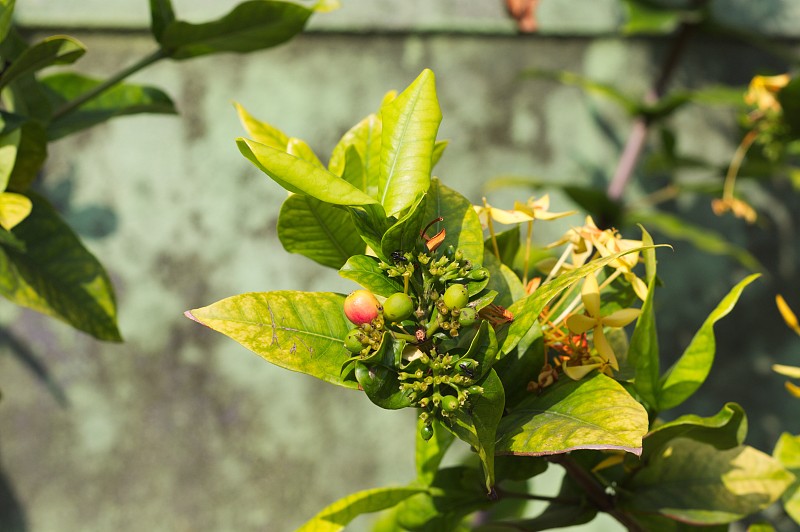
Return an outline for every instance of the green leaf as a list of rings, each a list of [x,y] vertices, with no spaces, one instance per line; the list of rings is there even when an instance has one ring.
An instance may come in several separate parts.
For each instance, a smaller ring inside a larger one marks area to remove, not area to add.
[[[0,0],[0,42],[5,39],[11,26],[14,7],[15,5],[15,0]]]
[[[660,425],[645,436],[643,443],[643,449],[642,460],[644,461],[658,452],[673,439],[681,437],[709,444],[720,450],[733,448],[742,444],[747,432],[747,420],[744,410],[736,403],[727,403],[716,415],[709,417],[702,417],[690,414],[682,416],[672,421]]]
[[[350,495],[328,506],[300,528],[297,532],[337,532],[344,529],[347,524],[360,515],[367,513],[372,513],[390,508],[418,493],[424,492],[426,488],[408,487],[387,487],[361,491]]]
[[[658,407],[661,411],[669,409],[679,405],[694,393],[706,379],[710,371],[715,354],[716,345],[713,327],[716,322],[725,316],[732,310],[745,287],[760,276],[753,273],[736,285],[723,299],[708,317],[680,358],[673,365],[660,379],[658,399]]]
[[[784,469],[778,461],[763,453],[748,446],[739,446],[726,450],[719,450],[711,445],[680,437],[672,441],[653,456],[647,466],[639,471],[623,486],[621,504],[625,509],[640,512],[655,512],[687,523],[700,525],[729,523],[766,508],[776,501],[794,479],[793,475]]]
[[[442,184],[438,179],[432,179],[427,196],[425,220],[429,222],[439,217],[443,218],[443,222],[436,223],[428,229],[428,236],[436,234],[444,227],[446,231],[446,236],[440,248],[445,250],[450,244],[456,249],[462,250],[464,257],[478,264],[483,264],[483,233],[478,216],[469,201],[459,193]]]
[[[32,203],[29,198],[21,194],[6,192],[0,192],[0,226],[9,231],[20,223],[30,214],[32,207]]]
[[[777,97],[783,111],[782,115],[784,120],[789,127],[792,136],[796,138],[800,136],[800,78],[794,77],[789,83],[778,92]]]
[[[358,383],[370,400],[376,405],[385,409],[396,410],[413,406],[406,392],[401,391],[399,378],[396,371],[380,364],[369,366],[357,361],[355,369],[355,375]],[[384,349],[392,349],[385,344],[393,343],[387,339],[385,335],[383,343]],[[384,357],[384,353],[377,353],[380,358]]]
[[[395,215],[412,204],[420,194],[425,192],[429,189],[433,154],[437,131],[442,117],[436,94],[434,73],[426,68],[409,87],[381,109],[382,134],[381,147],[381,168],[379,186],[380,201],[388,215]]]
[[[283,187],[292,192],[305,194],[324,202],[336,205],[364,205],[376,203],[376,200],[370,197],[349,183],[339,177],[316,165],[278,149],[248,139],[238,138],[237,142],[240,152],[258,168]]]
[[[736,260],[750,271],[764,271],[764,267],[746,249],[730,244],[727,238],[720,234],[706,228],[693,225],[685,220],[663,212],[647,211],[638,211],[626,214],[625,223],[639,223],[662,234],[672,240],[684,241],[709,254],[731,257]]]
[[[454,440],[454,435],[450,432],[444,429],[438,421],[434,420],[430,423],[433,429],[433,435],[431,439],[427,440],[423,439],[421,435],[421,429],[426,425],[418,417],[416,444],[416,453],[415,460],[417,475],[417,480],[427,485],[431,483],[435,477],[444,456]]]
[[[361,238],[378,257],[385,262],[390,260],[388,256],[384,256],[381,247],[381,241],[386,231],[388,230],[393,219],[386,218],[382,207],[376,203],[369,205],[365,205],[360,208],[349,208],[352,220]]]
[[[234,105],[241,123],[244,128],[250,137],[257,142],[280,150],[285,151],[289,141],[289,137],[279,129],[265,122],[260,121],[247,112],[244,107],[234,101]]]
[[[86,129],[115,117],[129,115],[146,113],[157,114],[178,114],[174,104],[168,95],[159,89],[153,87],[128,83],[119,83],[74,110],[55,119],[47,125],[48,136],[52,141],[81,130]],[[77,73],[65,72],[46,77],[41,80],[52,108],[58,108],[70,101],[94,89],[103,82]]]
[[[343,344],[343,340],[351,326],[343,312],[344,296],[340,294],[284,291],[262,293],[248,293],[230,297],[205,307],[188,311],[186,316],[233,339],[271,363],[290,370],[305,373],[331,383],[355,389],[356,383],[343,381],[340,375],[341,367],[350,357]]]
[[[432,156],[431,168],[435,167],[443,155],[445,150],[449,144],[449,141],[445,140],[440,141],[436,141],[434,147],[433,151]]]
[[[470,396],[471,410],[459,409],[455,414],[455,421],[452,426],[447,427],[458,437],[476,449],[484,469],[486,491],[491,493],[495,484],[494,461],[496,434],[498,424],[503,415],[505,402],[504,391],[501,381],[494,370],[490,370],[483,379],[476,383],[484,389],[483,395]]]
[[[800,524],[800,436],[783,433],[779,439],[773,452],[773,457],[779,461],[785,468],[795,475],[795,481],[786,491],[782,497],[784,508],[789,516],[797,523]]]
[[[497,342],[494,330],[485,319],[483,319],[478,330],[473,338],[467,351],[462,357],[475,360],[478,364],[478,368],[480,371],[479,379],[486,375],[493,366],[497,353]]]
[[[501,357],[511,352],[530,329],[536,321],[546,305],[556,296],[587,276],[599,270],[616,259],[629,253],[640,251],[647,248],[634,248],[612,255],[594,260],[581,267],[559,276],[541,286],[530,295],[517,301],[507,309],[514,315],[514,321],[510,324],[507,335],[501,346]]]
[[[17,157],[18,149],[21,139],[21,130],[18,128],[8,133],[0,135],[0,190],[5,190],[8,185]]]
[[[514,262],[520,248],[520,225],[518,224],[505,231],[495,234],[495,240],[497,243],[500,254],[500,261],[510,268],[514,268]],[[484,243],[484,255],[493,253],[493,244],[491,238],[487,238]]]
[[[17,157],[8,184],[8,189],[19,191],[25,191],[35,179],[47,158],[48,140],[44,127],[37,122],[32,121],[22,124],[20,141],[17,150]]]
[[[399,505],[396,514],[396,522],[402,529],[424,532],[459,531],[466,530],[460,527],[463,520],[468,514],[487,507],[491,504],[482,488],[480,472],[473,467],[457,466],[438,470],[427,492],[413,496]]]
[[[652,6],[648,3],[642,2],[638,0],[623,0],[626,10],[627,20],[622,28],[622,32],[627,35],[652,34],[658,35],[673,32],[679,24],[681,19],[679,11],[672,9],[663,8],[659,9]]]
[[[5,87],[15,79],[53,65],[60,65],[73,63],[84,54],[86,50],[82,43],[73,38],[64,36],[56,36],[47,38],[25,50],[0,76],[0,88]]]
[[[173,23],[176,19],[171,0],[150,0],[151,24],[151,31],[157,42],[160,42],[163,33],[166,27]]]
[[[226,52],[245,53],[272,47],[284,43],[302,31],[313,10],[290,2],[259,0],[251,0],[239,4],[228,14],[217,20],[199,24],[195,24],[183,21],[174,21],[164,27],[159,40],[163,51],[173,59],[186,59],[214,53]]]
[[[50,205],[40,196],[28,193],[33,206],[30,216],[13,229],[13,235],[23,242],[25,248],[24,252],[8,248],[0,249],[0,293],[15,303],[61,319],[78,329],[102,340],[117,341],[121,340],[116,322],[116,305],[111,283],[101,264],[83,246],[78,238]]]
[[[596,373],[579,381],[572,381],[565,378],[539,395],[532,395],[517,406],[499,425],[496,452],[501,453],[538,456],[564,453],[576,449],[621,450],[639,455],[642,449],[642,438],[648,430],[648,418],[645,410],[619,383],[601,373]]]
[[[485,253],[483,266],[489,270],[490,274],[485,289],[498,291],[498,295],[494,303],[506,307],[510,306],[515,301],[525,297],[525,289],[521,281],[513,271],[506,265],[498,262],[493,253]]]
[[[348,180],[370,196],[377,198],[380,178],[381,164],[381,148],[382,126],[380,118],[375,114],[370,114],[344,134],[333,150],[328,166],[329,170],[336,175],[342,175],[346,168],[346,161],[353,156],[347,154],[350,149],[355,149],[361,160],[363,180],[359,183]]]
[[[420,236],[420,232],[425,226],[427,222],[426,217],[426,195],[422,194],[408,209],[404,216],[403,216],[385,232],[381,240],[381,249],[384,256],[390,256],[393,251],[412,252],[425,250],[423,240]]]
[[[659,350],[656,325],[653,304],[656,285],[656,279],[654,275],[650,281],[647,297],[641,308],[641,312],[637,320],[630,342],[628,352],[629,363],[635,368],[634,385],[637,392],[650,408],[654,408],[658,405],[659,381],[660,370],[659,359]]]
[[[377,196],[377,184],[371,185],[367,180],[367,176],[362,159],[355,147],[349,146],[346,151],[345,158],[345,167],[341,174],[342,179],[352,184],[372,197]]]
[[[359,236],[348,212],[344,209],[333,206],[302,194],[293,194],[284,201],[278,218],[277,233],[282,245],[288,252],[301,254],[325,266],[338,269],[342,267],[352,255],[357,255],[365,252],[365,245]]]
[[[544,343],[540,324],[536,322],[512,352],[496,362],[493,367],[501,378],[506,392],[506,402],[507,408],[512,409],[522,400],[528,397],[527,384],[536,379],[544,363]]]
[[[391,278],[387,277],[386,272],[379,267],[379,260],[374,257],[363,255],[354,255],[348,259],[346,263],[340,268],[339,275],[344,278],[349,279],[357,283],[366,289],[380,296],[387,297],[397,292],[403,292],[403,285],[395,278]]]

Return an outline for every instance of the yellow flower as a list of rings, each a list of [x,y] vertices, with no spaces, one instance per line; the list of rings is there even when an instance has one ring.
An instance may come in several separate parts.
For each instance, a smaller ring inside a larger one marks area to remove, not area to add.
[[[515,202],[514,209],[517,212],[521,212],[529,215],[531,219],[544,220],[552,220],[571,215],[578,211],[569,211],[554,213],[549,211],[550,203],[549,195],[545,194],[540,198],[535,200],[534,197],[529,198],[526,203]]]
[[[776,304],[786,324],[796,333],[800,336],[800,324],[796,316],[781,295],[776,295]],[[796,367],[785,365],[776,364],[771,367],[777,373],[792,378],[800,379],[800,367]],[[787,380],[784,385],[788,391],[797,398],[800,398],[800,387]]]
[[[482,226],[484,229],[490,226],[491,221],[506,225],[511,225],[533,220],[532,216],[524,212],[517,210],[504,210],[493,207],[484,201],[484,205],[472,205],[478,215]]]
[[[711,205],[713,211],[718,217],[729,211],[731,211],[735,217],[743,219],[750,224],[754,223],[758,217],[755,209],[743,200],[732,197],[726,198],[717,198],[712,200]]]
[[[775,96],[792,80],[788,73],[775,76],[755,76],[750,83],[744,99],[747,104],[756,106],[761,111],[781,111],[781,105]]]
[[[603,331],[603,327],[623,327],[629,324],[637,318],[641,311],[637,309],[630,308],[618,310],[606,316],[600,316],[600,299],[599,286],[594,275],[588,275],[584,280],[581,292],[581,298],[587,314],[571,314],[566,321],[568,328],[577,335],[593,330],[593,343],[602,361],[606,363],[615,370],[619,370],[618,361]]]

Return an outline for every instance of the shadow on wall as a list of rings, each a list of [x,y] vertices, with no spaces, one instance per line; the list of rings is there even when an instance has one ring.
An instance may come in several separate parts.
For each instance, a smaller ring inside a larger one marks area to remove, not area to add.
[[[0,530],[7,532],[26,532],[28,529],[27,522],[24,511],[18,500],[13,488],[6,475],[4,470],[0,467]]]

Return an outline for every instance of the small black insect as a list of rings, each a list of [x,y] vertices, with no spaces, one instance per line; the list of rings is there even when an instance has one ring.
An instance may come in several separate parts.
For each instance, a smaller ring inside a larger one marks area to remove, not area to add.
[[[394,261],[396,263],[408,262],[408,260],[404,255],[402,251],[396,250],[398,251],[395,251],[391,252],[391,257]]]
[[[474,374],[473,370],[468,364],[464,363],[460,363],[459,366],[460,370],[471,379],[474,378]]]

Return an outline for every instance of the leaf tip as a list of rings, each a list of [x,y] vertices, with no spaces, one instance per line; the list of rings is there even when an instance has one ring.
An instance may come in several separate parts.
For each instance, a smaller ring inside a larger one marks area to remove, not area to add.
[[[184,316],[198,323],[202,323],[201,324],[203,323],[191,313],[194,311],[190,310],[188,310],[184,312]]]

